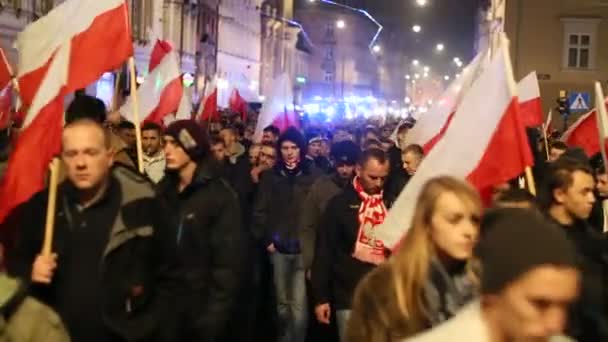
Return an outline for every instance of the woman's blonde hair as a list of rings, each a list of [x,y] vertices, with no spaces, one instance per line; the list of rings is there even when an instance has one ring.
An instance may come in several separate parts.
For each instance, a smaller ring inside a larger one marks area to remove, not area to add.
[[[466,183],[451,177],[443,176],[428,181],[419,195],[411,226],[398,251],[388,262],[368,274],[358,285],[354,298],[349,337],[348,341],[359,342],[380,342],[396,340],[409,336],[421,331],[428,325],[426,307],[424,296],[424,287],[427,282],[431,261],[435,253],[431,235],[431,222],[440,194],[449,193],[456,195],[475,214],[479,215],[482,207],[478,192]]]

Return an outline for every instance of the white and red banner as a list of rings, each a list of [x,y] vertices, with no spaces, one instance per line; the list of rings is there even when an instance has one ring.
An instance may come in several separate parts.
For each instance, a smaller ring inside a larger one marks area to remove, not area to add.
[[[150,65],[151,69],[144,81],[137,90],[137,94],[139,103],[139,119],[140,123],[146,121],[154,122],[162,125],[163,119],[166,115],[177,112],[183,93],[183,87],[180,68],[177,55],[168,42],[157,40],[151,56]],[[123,106],[119,110],[122,116],[136,124],[133,109],[132,99],[129,97]]]
[[[482,69],[487,61],[487,54],[480,52],[474,59],[463,71],[460,77],[455,79],[437,101],[436,100],[430,110],[419,118],[413,128],[411,128],[406,136],[405,141],[406,146],[412,144],[417,144],[423,147],[426,153],[431,150],[445,132],[452,119],[456,109],[462,100],[462,96],[470,87],[475,78]]]
[[[239,114],[239,115],[244,123],[247,119],[249,106],[247,102],[241,95],[239,91],[235,88],[232,92],[229,99],[229,109],[234,112]]]
[[[605,103],[603,103],[605,98],[601,83],[597,82],[595,84],[595,93],[596,107],[598,110],[596,115],[597,119],[598,132],[599,138],[599,143],[604,165],[608,165],[607,153],[608,131],[608,116]]]
[[[8,167],[0,186],[0,223],[16,207],[44,188],[44,182],[50,160],[60,151],[61,133],[63,124],[64,98],[66,94],[85,87],[99,78],[104,72],[116,69],[133,53],[126,3],[122,0],[68,0],[57,6],[45,16],[27,26],[17,39],[17,48],[19,52],[18,80],[20,85],[21,97],[27,109],[20,132],[9,160]]]
[[[593,156],[601,151],[600,144],[600,140],[598,124],[597,111],[595,107],[593,110],[583,115],[564,132],[560,140],[564,141],[569,146],[582,148],[589,157]],[[608,98],[606,98],[603,103],[608,106]]]
[[[290,126],[299,127],[299,119],[294,109],[293,99],[293,85],[287,73],[283,73],[274,79],[271,90],[263,104],[258,120],[253,139],[257,142],[262,138],[263,129],[270,125],[274,124],[282,131]]]
[[[12,69],[10,65],[9,64],[3,49],[1,47],[0,50],[0,89],[3,89],[8,86],[13,76],[12,73]]]
[[[209,81],[204,90],[203,96],[201,96],[201,100],[196,117],[197,122],[201,123],[212,121],[216,121],[220,119],[218,108],[218,99],[217,78],[214,77],[211,81]]]
[[[520,104],[520,108],[522,121],[526,127],[537,127],[543,125],[543,115],[540,89],[536,72],[534,71],[521,80],[518,86],[518,92]]]
[[[526,167],[534,164],[524,127],[521,121],[519,110],[519,103],[516,93],[517,87],[513,77],[508,51],[505,43],[500,46],[491,62],[465,94],[457,109],[452,121],[444,135],[426,157],[415,174],[400,195],[385,220],[383,226],[377,229],[377,236],[389,247],[396,246],[410,227],[417,200],[425,184],[430,180],[439,176],[449,176],[466,179],[481,192],[495,185],[509,180],[521,174]]]

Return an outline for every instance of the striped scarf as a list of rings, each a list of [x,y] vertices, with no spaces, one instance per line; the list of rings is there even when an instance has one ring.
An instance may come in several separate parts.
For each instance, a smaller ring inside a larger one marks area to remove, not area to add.
[[[354,188],[362,202],[359,208],[358,215],[359,224],[360,224],[354,249],[353,257],[361,261],[377,265],[385,261],[385,247],[383,241],[376,238],[376,230],[380,224],[382,224],[386,216],[387,211],[383,201],[383,191],[375,195],[371,195],[367,194],[361,185],[358,177],[355,177],[353,181]]]

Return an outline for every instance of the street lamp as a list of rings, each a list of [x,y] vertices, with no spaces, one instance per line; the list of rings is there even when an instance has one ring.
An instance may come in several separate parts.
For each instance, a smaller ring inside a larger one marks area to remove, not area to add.
[[[373,48],[373,52],[378,53],[381,51],[381,47],[378,45],[374,45]]]
[[[414,77],[415,79],[419,79],[420,77],[420,75],[419,74],[415,74]]]
[[[437,52],[441,52],[444,51],[445,47],[443,43],[440,43],[436,45],[436,50]]]
[[[423,7],[427,5],[427,0],[416,0],[417,5],[421,7]]]
[[[422,29],[420,25],[413,25],[414,26],[412,28],[413,32],[417,33],[421,32]]]
[[[405,79],[409,80],[411,78],[409,74],[407,75],[405,75]]]
[[[425,66],[423,69],[425,73],[428,73],[430,71],[430,67],[429,66]]]
[[[339,29],[343,29],[345,28],[345,24],[344,20],[338,20],[336,23],[336,27]]]
[[[416,59],[415,58],[412,62],[412,63],[414,66],[418,66],[419,65],[419,61]]]
[[[425,72],[423,75],[423,78],[428,78],[429,74]]]
[[[444,80],[449,81],[450,80],[450,76],[446,75],[444,76]]]

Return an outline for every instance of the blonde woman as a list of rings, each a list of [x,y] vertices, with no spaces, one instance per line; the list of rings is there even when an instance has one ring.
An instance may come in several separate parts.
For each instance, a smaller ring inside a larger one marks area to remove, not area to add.
[[[397,341],[434,326],[454,316],[458,310],[473,298],[476,285],[469,266],[479,234],[479,223],[482,205],[477,192],[465,182],[449,177],[440,177],[431,180],[425,185],[418,199],[411,227],[399,250],[388,262],[371,272],[360,282],[354,295],[352,315],[348,325],[347,341],[360,342],[382,342]]]

